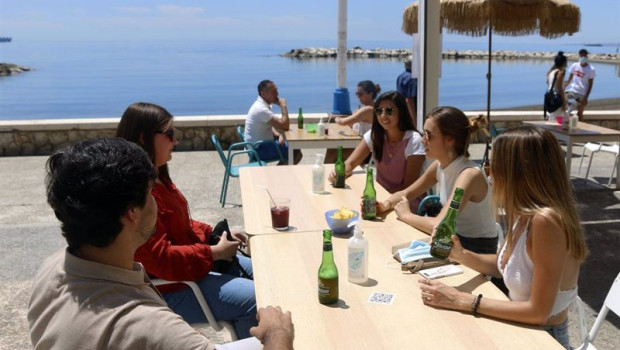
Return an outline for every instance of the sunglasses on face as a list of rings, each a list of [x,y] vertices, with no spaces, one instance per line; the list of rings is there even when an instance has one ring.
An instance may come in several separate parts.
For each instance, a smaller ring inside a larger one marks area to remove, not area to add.
[[[175,129],[173,128],[168,129],[163,131],[156,131],[157,134],[162,134],[168,137],[171,142],[173,142],[175,138],[174,136],[175,132]]]
[[[375,114],[378,116],[382,115],[384,111],[388,116],[392,116],[394,110],[395,109],[391,107],[387,107],[385,108],[376,108],[375,110]]]

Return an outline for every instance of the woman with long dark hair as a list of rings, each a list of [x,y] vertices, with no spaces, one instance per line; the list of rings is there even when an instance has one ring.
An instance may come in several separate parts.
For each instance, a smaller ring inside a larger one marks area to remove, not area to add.
[[[404,189],[417,180],[421,173],[425,158],[421,135],[414,126],[406,105],[405,98],[397,92],[391,91],[385,93],[378,97],[374,104],[372,125],[370,130],[365,133],[362,140],[345,162],[345,171],[347,176],[351,175],[353,169],[359,165],[372,153],[377,170],[377,182],[383,186],[388,192],[393,193]],[[415,198],[409,203],[413,210],[417,209],[419,198]],[[330,181],[335,181],[335,174],[333,171],[329,177]]]
[[[210,245],[209,242],[213,229],[210,225],[192,219],[186,199],[171,180],[167,164],[172,158],[172,151],[177,142],[172,115],[164,108],[154,104],[140,102],[131,105],[125,110],[117,129],[116,136],[137,143],[147,152],[157,171],[157,177],[152,190],[158,209],[156,231],[145,244],[136,251],[135,260],[143,264],[148,274],[154,277],[174,281],[191,280],[198,284],[217,320],[231,321],[240,339],[250,337],[249,329],[257,324],[256,315],[256,305],[253,280],[241,277],[245,274],[252,277],[252,267],[250,259],[236,254],[239,245],[246,242],[246,236],[239,232],[231,232],[234,241],[229,241],[224,234],[217,244]],[[183,285],[173,285],[158,287],[169,307],[184,318],[189,323],[207,322],[192,291]],[[216,262],[231,260],[237,258],[240,264],[222,264],[218,269],[214,266]]]

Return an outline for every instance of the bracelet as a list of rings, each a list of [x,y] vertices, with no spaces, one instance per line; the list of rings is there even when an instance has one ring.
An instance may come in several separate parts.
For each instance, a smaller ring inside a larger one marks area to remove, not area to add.
[[[474,299],[471,306],[472,315],[477,316],[477,311],[480,304],[481,300],[483,296],[482,294],[478,294]]]

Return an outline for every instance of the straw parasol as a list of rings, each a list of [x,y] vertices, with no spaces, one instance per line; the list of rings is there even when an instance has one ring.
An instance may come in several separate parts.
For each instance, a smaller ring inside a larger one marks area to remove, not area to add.
[[[444,28],[450,33],[464,34],[476,37],[488,34],[489,38],[487,106],[487,117],[490,123],[491,59],[492,33],[508,36],[518,36],[534,34],[538,34],[546,38],[557,38],[566,34],[571,35],[579,30],[580,22],[580,8],[567,0],[440,0],[440,26]],[[403,23],[402,30],[409,35],[418,32],[418,2],[416,1],[405,9],[403,16]]]

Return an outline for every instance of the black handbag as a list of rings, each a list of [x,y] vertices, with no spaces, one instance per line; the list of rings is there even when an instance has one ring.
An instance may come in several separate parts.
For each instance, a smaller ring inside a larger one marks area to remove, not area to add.
[[[222,235],[226,234],[227,235],[223,238],[232,241],[233,239],[227,220],[228,219],[224,219],[217,223],[213,229],[210,237],[209,238],[209,245],[215,245],[222,239]],[[240,264],[237,256],[235,255],[231,261],[224,260],[220,260],[214,261],[214,265],[213,270],[217,272],[222,272],[227,271],[231,264],[235,264],[239,269],[243,277],[249,279],[253,279],[243,268]],[[247,257],[249,256],[246,253],[240,249],[238,249],[238,252]]]
[[[553,86],[554,87],[557,75],[557,71],[554,75],[550,89],[544,94],[544,119],[546,120],[548,119],[547,112],[554,112],[563,105],[563,101],[560,95],[553,91]]]

